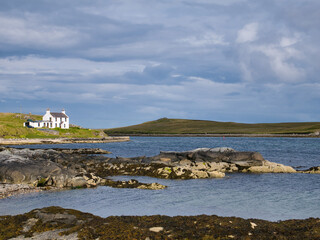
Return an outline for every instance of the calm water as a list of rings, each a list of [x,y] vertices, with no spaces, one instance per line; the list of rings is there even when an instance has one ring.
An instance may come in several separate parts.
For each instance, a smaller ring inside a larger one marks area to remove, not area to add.
[[[320,217],[320,175],[298,174],[228,174],[226,178],[220,179],[188,180],[171,180],[155,179],[147,177],[134,177],[140,182],[158,182],[168,186],[167,190],[155,191],[132,189],[115,189],[108,187],[99,187],[95,189],[84,189],[49,193],[45,192],[25,195],[0,200],[0,215],[24,213],[33,209],[52,205],[76,209],[104,217],[112,215],[143,215],[160,214],[172,216],[179,215],[215,214],[222,216],[236,216],[246,218],[259,218],[269,220],[281,220],[295,218]],[[109,156],[121,156],[125,157],[146,155],[150,156],[158,154],[160,150],[169,151],[182,151],[202,147],[217,147],[226,146],[241,151],[259,151],[268,160],[302,168],[302,169],[320,165],[320,139],[276,138],[212,138],[170,138],[134,137],[131,142],[119,143],[89,144],[74,144],[54,145],[54,147],[68,148],[91,147],[97,147],[114,152]],[[49,148],[53,145],[33,145],[32,148]],[[133,177],[121,176],[113,179],[130,179]]]

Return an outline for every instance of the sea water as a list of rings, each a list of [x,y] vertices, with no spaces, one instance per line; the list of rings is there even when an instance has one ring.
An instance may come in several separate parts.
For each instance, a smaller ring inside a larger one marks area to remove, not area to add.
[[[103,186],[92,189],[83,189],[53,192],[44,192],[22,195],[0,200],[0,215],[17,214],[27,212],[33,209],[49,206],[58,206],[75,209],[104,217],[114,215],[152,215],[157,214],[173,216],[180,215],[195,215],[204,214],[224,216],[235,216],[245,218],[257,218],[275,221],[289,219],[302,219],[312,217],[320,217],[320,174],[253,174],[235,173],[227,174],[225,178],[217,179],[171,180],[146,177],[118,176],[112,179],[119,180],[128,180],[133,178],[146,183],[156,182],[166,185],[168,189],[155,191],[136,189],[117,189]],[[202,147],[231,147],[239,151],[259,151],[265,159],[302,169],[320,165],[320,139],[306,138],[222,138],[200,137],[132,137],[130,142],[116,143],[81,144],[41,145],[22,146],[18,147],[43,148],[57,147],[62,148],[100,148],[111,151],[110,157],[120,156],[125,157],[157,155],[160,151],[184,151]]]

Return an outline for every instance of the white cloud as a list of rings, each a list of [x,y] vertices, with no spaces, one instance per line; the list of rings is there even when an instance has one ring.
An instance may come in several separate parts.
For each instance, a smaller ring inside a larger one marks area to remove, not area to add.
[[[255,22],[253,23],[252,23],[245,25],[242,29],[238,31],[238,33],[237,37],[236,42],[241,43],[252,42],[256,40],[257,40],[257,36],[259,24]]]
[[[280,41],[280,46],[283,47],[288,47],[293,45],[297,43],[299,41],[297,40],[299,39],[295,38],[282,37]]]
[[[77,58],[55,58],[51,57],[47,58],[35,56],[28,56],[26,57],[9,57],[0,59],[0,74],[13,75],[32,75],[34,76],[39,75],[44,78],[48,75],[48,80],[59,80],[59,75],[64,77],[67,79],[69,75],[71,79],[82,80],[78,77],[90,77],[88,78],[103,76],[117,76],[122,75],[128,72],[142,72],[145,67],[146,62],[140,61],[129,61],[107,62],[100,61],[100,62],[93,61]]]
[[[258,51],[264,53],[268,57],[271,68],[274,72],[279,78],[281,80],[290,82],[303,81],[305,80],[305,74],[304,70],[295,65],[291,60],[298,59],[302,57],[300,53],[296,49],[287,47],[283,48],[277,46],[271,45],[263,45],[261,46],[252,47],[253,51]]]
[[[219,35],[215,33],[211,32],[211,33],[209,32],[199,36],[192,36],[185,38],[179,40],[179,42],[185,42],[193,46],[200,47],[204,46],[217,45],[228,45],[229,43],[224,40],[224,36],[223,35]]]
[[[196,3],[207,4],[213,4],[217,5],[228,6],[232,5],[236,3],[241,3],[247,1],[245,0],[197,0]],[[181,0],[181,1],[189,3],[194,3],[194,1],[190,0]]]
[[[0,43],[13,44],[21,46],[31,47],[37,48],[41,47],[56,48],[62,48],[69,47],[74,45],[78,42],[80,37],[78,32],[64,27],[44,24],[40,17],[31,15],[30,14],[23,18],[12,17],[0,15]]]

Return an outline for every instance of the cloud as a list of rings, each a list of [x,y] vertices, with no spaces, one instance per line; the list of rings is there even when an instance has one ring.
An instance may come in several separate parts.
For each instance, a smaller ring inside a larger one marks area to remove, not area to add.
[[[296,38],[282,37],[280,41],[280,46],[283,47],[288,47],[293,45],[297,43],[299,40]]]
[[[257,36],[259,24],[255,22],[256,23],[251,23],[246,25],[241,29],[238,32],[238,33],[237,37],[236,42],[241,43],[252,42],[256,40],[257,40]]]
[[[303,58],[303,55],[297,50],[293,48],[288,48],[291,44],[285,47],[280,47],[284,45],[282,41],[279,45],[258,45],[250,47],[249,50],[251,55],[254,56],[254,53],[260,53],[264,56],[259,55],[257,56],[261,59],[264,57],[266,58],[267,66],[265,64],[264,68],[267,73],[269,66],[270,68],[270,73],[274,74],[276,78],[281,81],[293,82],[300,81],[305,81],[305,74],[304,70],[294,63],[294,59],[296,61]],[[242,68],[244,75],[246,79],[251,80],[254,78],[252,74],[256,70],[252,69],[255,68],[257,63],[251,64],[251,68],[243,62],[242,64]]]
[[[0,23],[0,94],[7,102],[1,106],[13,107],[15,101],[26,102],[30,106],[71,104],[76,114],[98,111],[100,128],[103,124],[102,117],[108,119],[102,112],[113,113],[112,125],[116,125],[118,116],[124,126],[154,117],[179,115],[187,118],[235,121],[264,121],[318,119],[320,115],[315,110],[320,99],[316,91],[320,72],[319,21],[319,1],[309,0],[302,6],[298,0],[268,1],[227,0],[200,0],[156,1],[142,0],[132,1],[71,1],[45,1],[3,0],[1,4]],[[98,120],[92,118],[82,121],[94,127]]]
[[[79,35],[77,31],[64,27],[51,25],[47,25],[42,23],[42,17],[37,16],[28,14],[23,18],[14,17],[6,16],[2,14],[0,17],[1,26],[0,24],[0,43],[4,44],[13,45],[17,45],[22,47],[45,48],[45,47],[52,48],[64,48],[72,46],[78,43]]]
[[[203,46],[218,45],[228,45],[229,43],[224,41],[224,37],[215,33],[205,33],[204,35],[200,36],[193,36],[185,38],[179,40],[179,42],[185,42],[193,46],[199,47]]]
[[[80,58],[58,58],[50,57],[48,58],[30,55],[32,56],[16,57],[9,57],[0,59],[0,74],[8,76],[26,75],[34,79],[39,77],[43,79],[56,81],[61,77],[66,81],[70,80],[72,81],[76,80],[78,81],[82,79],[88,80],[88,78],[115,76],[123,75],[128,72],[143,72],[146,63],[142,61],[129,61],[107,62],[98,61],[98,62]]]

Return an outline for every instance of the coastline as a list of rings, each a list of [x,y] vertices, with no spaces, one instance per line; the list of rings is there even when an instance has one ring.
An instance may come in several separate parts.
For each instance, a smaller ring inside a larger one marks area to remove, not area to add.
[[[9,239],[120,239],[217,239],[319,239],[320,218],[295,219],[273,222],[260,219],[245,219],[237,217],[225,217],[214,215],[178,216],[153,215],[147,216],[112,216],[104,218],[88,213],[83,212],[73,209],[68,209],[56,206],[52,206],[33,210],[20,215],[6,216],[0,216],[0,240]]]
[[[125,142],[130,141],[130,137],[126,136],[111,136],[113,137],[95,138],[52,138],[54,139],[46,138],[25,139],[6,139],[0,138],[0,145],[22,145],[41,144],[57,144],[78,143],[102,143],[121,142]]]
[[[134,136],[145,137],[241,137],[264,138],[262,137],[267,138],[267,137],[272,138],[280,138],[278,137],[285,138],[320,138],[320,135],[308,134],[232,134],[228,133],[224,134],[177,134],[129,134],[131,133],[123,134],[118,134],[114,133],[113,136],[118,137],[125,136],[136,137]]]
[[[28,237],[38,239],[103,239],[107,236],[113,239],[223,239],[292,239],[292,235],[299,239],[318,239],[318,233],[320,222],[319,218],[297,219],[284,220],[275,222],[261,219],[247,219],[243,218],[211,215],[162,216],[158,215],[144,216],[113,216],[104,218],[72,209],[51,206],[49,207],[37,208],[29,212],[17,215],[0,216],[0,240],[13,238],[24,239]],[[15,196],[21,194],[29,194],[35,192],[67,189],[54,186],[46,186],[46,184],[58,180],[60,176],[69,174],[69,182],[73,184],[69,189],[79,188],[77,184],[86,179],[86,185],[90,183],[90,187],[108,186],[120,188],[128,188],[132,185],[139,185],[138,181],[132,179],[128,181],[111,181],[110,186],[100,181],[101,177],[109,176],[124,172],[130,173],[132,169],[135,176],[139,173],[144,176],[140,163],[149,163],[138,157],[128,158],[118,158],[112,159],[105,156],[87,156],[88,149],[76,149],[59,151],[52,149],[31,150],[11,148],[3,149],[3,155],[9,155],[5,159],[14,172],[13,176],[17,176],[15,169],[21,169],[21,166],[28,167],[28,172],[23,169],[22,174],[29,172],[33,176],[37,176],[30,170],[35,170],[35,166],[46,172],[60,168],[62,173],[54,177],[43,176],[35,181],[35,186],[44,185],[36,188],[26,184],[2,184],[3,198]],[[194,158],[196,174],[205,173],[203,169],[210,165],[196,158],[196,151],[189,152],[162,152],[157,156],[152,157],[154,162],[164,174],[181,173],[173,170],[183,167],[170,167],[170,163],[175,162],[174,157],[181,160],[184,166]],[[234,154],[231,149],[219,148],[214,151],[223,159]],[[250,163],[263,161],[265,167],[267,163],[255,152],[250,153],[251,158],[246,157]],[[228,160],[228,162],[235,161],[239,166],[244,163],[240,158],[245,152]],[[72,172],[63,172],[66,165],[70,170],[74,169],[79,171],[73,174],[76,178],[72,178]],[[145,171],[151,172],[150,165],[146,165]],[[42,157],[45,162],[41,165],[38,159]],[[50,169],[44,169],[44,166],[52,165]],[[31,167],[29,161],[36,164]],[[79,175],[80,172],[84,173],[83,178]],[[10,157],[10,152],[17,155]],[[239,169],[242,173],[245,166]],[[110,172],[102,173],[109,168]],[[214,160],[209,163],[213,167]],[[128,168],[122,168],[129,163]],[[32,159],[36,154],[40,156]],[[198,157],[204,156],[202,152]],[[53,165],[55,163],[60,163],[61,165]],[[212,151],[207,157],[212,156]],[[202,174],[196,178],[202,178]],[[26,162],[22,161],[24,156]],[[16,161],[14,166],[12,160]],[[102,161],[103,157],[107,161]]]

